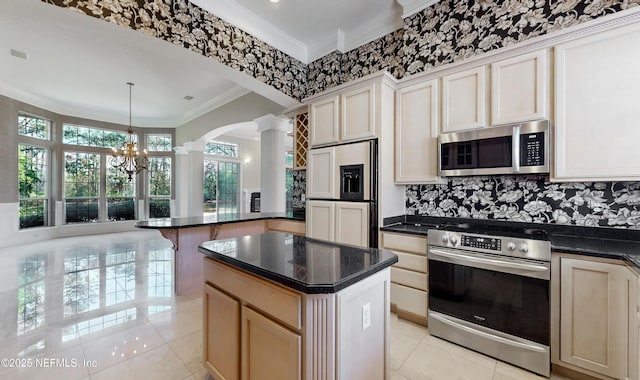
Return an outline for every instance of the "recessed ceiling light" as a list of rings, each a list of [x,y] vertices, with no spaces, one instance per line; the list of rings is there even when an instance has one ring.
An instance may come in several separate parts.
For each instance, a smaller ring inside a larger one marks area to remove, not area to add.
[[[281,0],[268,0],[272,3],[277,3]]]
[[[11,55],[18,58],[25,59],[25,60],[28,59],[28,56],[26,52],[19,51],[14,49],[11,49]]]
[[[195,97],[188,95],[183,97],[185,98],[184,99],[189,101],[190,100],[191,100]]]

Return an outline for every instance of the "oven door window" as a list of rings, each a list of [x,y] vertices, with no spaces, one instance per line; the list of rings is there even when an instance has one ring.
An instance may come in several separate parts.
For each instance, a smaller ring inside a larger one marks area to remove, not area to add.
[[[429,260],[429,309],[545,345],[549,345],[550,312],[549,307],[549,281],[433,260]]]

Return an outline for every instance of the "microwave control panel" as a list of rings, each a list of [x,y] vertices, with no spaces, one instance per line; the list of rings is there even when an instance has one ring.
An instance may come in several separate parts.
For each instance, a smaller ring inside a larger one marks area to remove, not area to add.
[[[520,135],[520,166],[539,166],[544,165],[544,158],[545,154],[544,147],[544,132],[540,132],[536,133],[528,133]]]

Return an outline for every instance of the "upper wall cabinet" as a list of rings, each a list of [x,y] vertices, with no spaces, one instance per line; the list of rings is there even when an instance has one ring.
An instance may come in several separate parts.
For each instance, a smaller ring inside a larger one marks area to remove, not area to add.
[[[556,82],[555,170],[552,179],[557,181],[608,180],[640,180],[640,150],[637,143],[640,139],[638,96],[640,89],[640,26],[638,23],[607,31],[559,45],[555,48],[556,64]]]
[[[340,137],[341,141],[348,141],[364,139],[375,137],[375,99],[376,83],[360,88],[345,92],[341,96],[341,120]]]
[[[482,66],[442,77],[442,132],[451,132],[479,128],[487,126],[487,115],[486,108],[487,88],[486,84],[487,66]]]
[[[340,99],[340,95],[337,95],[322,99],[310,104],[309,108],[310,122],[310,137],[312,146],[335,143],[339,142],[339,121]]]
[[[549,92],[548,88],[549,76],[547,50],[542,50],[504,60],[491,64],[491,125],[496,125],[526,121],[545,119],[549,117],[548,107],[549,99]]]
[[[395,80],[389,73],[379,74],[352,84],[342,86],[326,94],[308,99],[310,120],[309,126],[310,132],[310,146],[318,146],[369,139],[379,137],[383,127],[382,122],[386,119],[384,113],[390,113],[393,118],[393,108]]]
[[[439,95],[438,80],[436,79],[398,89],[396,93],[395,157],[395,183],[411,184],[439,182],[440,178],[437,174],[437,148],[437,143],[439,120]]]

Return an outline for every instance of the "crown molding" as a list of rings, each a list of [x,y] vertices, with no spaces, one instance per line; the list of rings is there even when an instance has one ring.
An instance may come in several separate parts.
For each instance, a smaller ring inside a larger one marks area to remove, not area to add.
[[[218,0],[214,1],[198,0],[189,0],[192,4],[196,5],[231,24],[241,29],[277,49],[297,59],[305,64],[309,62],[308,57],[308,49],[306,45],[264,20],[254,13],[239,5],[235,1],[229,0]]]
[[[441,0],[397,0],[402,7],[403,11],[402,17],[403,19],[412,15],[426,8],[439,2]]]

